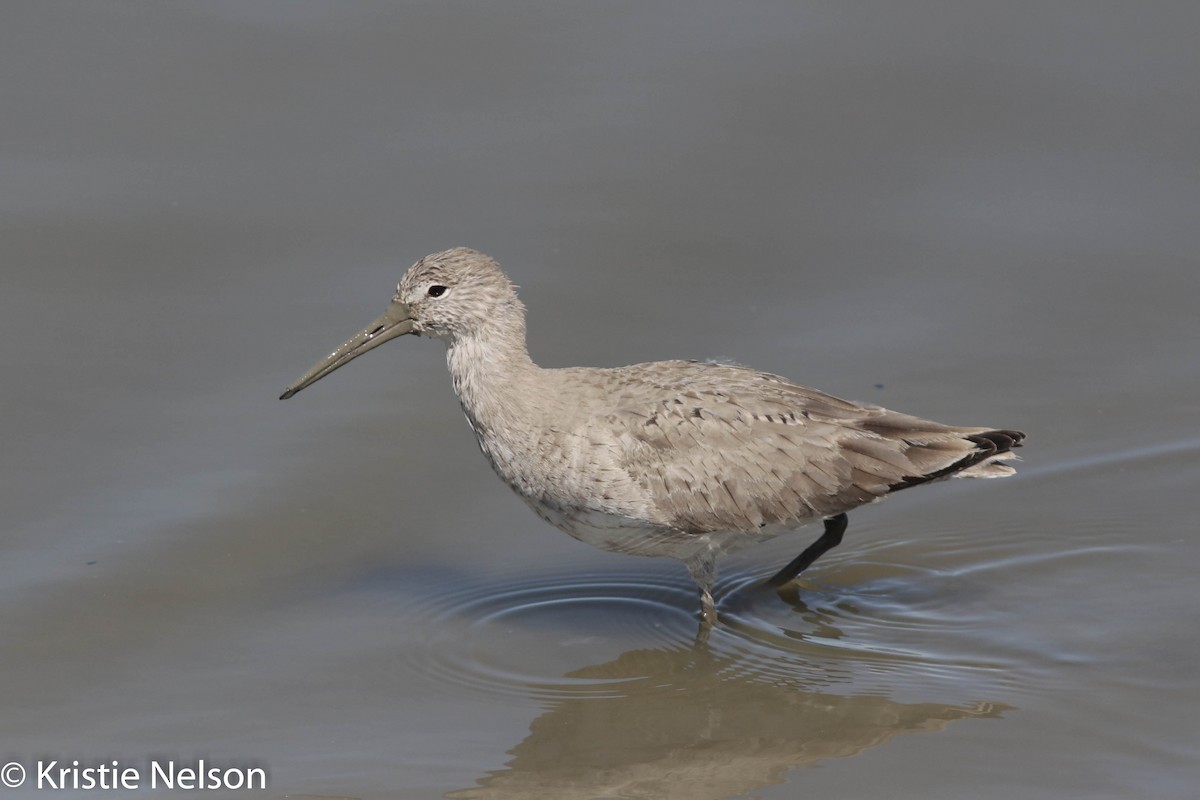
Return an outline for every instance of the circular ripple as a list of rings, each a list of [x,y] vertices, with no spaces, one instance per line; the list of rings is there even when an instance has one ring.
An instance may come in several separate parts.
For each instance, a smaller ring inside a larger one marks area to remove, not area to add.
[[[652,677],[637,670],[622,670],[607,663],[629,650],[674,650],[689,647],[695,634],[694,589],[674,581],[622,581],[594,575],[556,575],[500,585],[479,584],[427,598],[421,614],[424,647],[409,651],[409,665],[431,679],[464,690],[536,698],[624,695],[630,684]]]
[[[679,564],[664,561],[636,573],[570,574],[559,572],[514,581],[501,578],[426,594],[408,611],[415,624],[416,643],[403,656],[407,665],[432,683],[453,691],[538,699],[625,697],[674,690],[703,671],[718,681],[764,682],[810,689],[835,685],[848,692],[889,692],[901,687],[924,688],[958,680],[978,686],[1005,680],[1014,667],[1013,653],[997,646],[995,619],[976,600],[969,578],[943,571],[906,566],[881,554],[860,553],[852,560],[835,560],[802,581],[802,588],[782,595],[761,585],[767,574],[730,564],[715,588],[720,623],[705,635],[698,630],[696,590]]]
[[[709,644],[729,657],[731,674],[740,679],[779,681],[801,680],[808,685],[849,684],[857,691],[893,690],[898,686],[937,683],[954,674],[976,682],[982,677],[1008,675],[1015,662],[998,653],[989,638],[987,620],[955,603],[955,577],[929,570],[872,562],[868,557],[844,565],[832,564],[782,593],[763,586],[765,575],[731,571],[718,584],[720,624]]]

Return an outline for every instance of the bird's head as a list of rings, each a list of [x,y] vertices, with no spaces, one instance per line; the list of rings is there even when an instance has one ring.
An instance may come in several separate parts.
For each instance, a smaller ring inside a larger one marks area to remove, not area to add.
[[[317,364],[284,391],[280,399],[288,398],[357,357],[392,339],[408,334],[436,337],[452,345],[467,337],[524,336],[524,310],[511,283],[494,260],[478,251],[463,246],[426,256],[416,263],[403,275],[391,302],[383,314]]]

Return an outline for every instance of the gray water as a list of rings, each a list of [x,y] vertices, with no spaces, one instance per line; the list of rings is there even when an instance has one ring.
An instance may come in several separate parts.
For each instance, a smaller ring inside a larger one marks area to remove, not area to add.
[[[1195,796],[1198,680],[1195,496],[1200,483],[1200,13],[1193,4],[1015,3],[530,4],[239,2],[10,2],[0,29],[0,240],[4,442],[0,488],[0,759],[26,769],[27,781],[5,797],[34,797],[38,762],[117,763],[142,775],[141,797],[180,796],[149,784],[150,761],[264,770],[266,789],[205,792],[208,797],[519,798],[1181,798]],[[810,530],[725,560],[717,598],[726,623],[696,645],[693,589],[680,564],[596,552],[541,523],[489,472],[459,414],[437,342],[403,339],[282,404],[282,387],[382,310],[402,270],[424,254],[463,243],[493,254],[523,288],[533,356],[543,365],[612,365],[670,357],[733,358],[837,394],[948,422],[1021,428],[1031,434],[1016,478],[925,487],[852,514],[849,534],[788,599],[752,590],[818,533]]]

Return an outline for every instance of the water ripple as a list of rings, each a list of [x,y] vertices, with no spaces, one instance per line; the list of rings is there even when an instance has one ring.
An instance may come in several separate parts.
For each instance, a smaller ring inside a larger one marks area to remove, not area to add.
[[[587,694],[600,696],[624,694],[623,684],[650,676],[632,675],[605,680],[571,677],[576,670],[610,658],[614,652],[641,648],[676,650],[690,646],[696,629],[691,607],[695,602],[694,591],[680,583],[623,581],[602,575],[549,575],[501,585],[480,584],[426,597],[418,614],[426,647],[410,654],[410,665],[431,679],[467,690],[542,698]]]
[[[1019,665],[1019,658],[989,638],[987,620],[955,603],[935,602],[944,584],[931,571],[874,568],[859,564],[853,585],[825,585],[809,582],[802,591],[781,595],[762,589],[763,574],[731,568],[716,586],[721,623],[706,636],[698,633],[696,592],[685,575],[662,570],[624,580],[607,575],[554,573],[511,581],[484,582],[423,596],[412,615],[420,644],[405,653],[408,666],[432,682],[454,691],[539,699],[609,697],[676,689],[679,677],[654,666],[702,655],[706,665],[729,680],[795,685],[811,689],[839,684],[849,691],[871,693],[958,680],[974,686],[1003,684]]]

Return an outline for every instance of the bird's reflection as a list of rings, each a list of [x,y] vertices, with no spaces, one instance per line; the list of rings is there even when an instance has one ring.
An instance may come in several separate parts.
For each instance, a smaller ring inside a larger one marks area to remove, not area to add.
[[[935,731],[958,719],[1000,716],[1009,706],[984,702],[965,705],[897,702],[876,694],[839,694],[829,691],[831,682],[805,675],[794,678],[748,674],[735,652],[721,652],[702,638],[693,647],[676,650],[633,649],[608,662],[574,671],[566,677],[586,681],[621,681],[622,695],[600,697],[580,684],[578,697],[564,691],[531,725],[528,736],[508,752],[513,756],[504,768],[482,778],[477,786],[448,793],[448,798],[522,798],[526,800],[614,797],[686,798],[693,800],[725,798],[783,782],[785,773],[826,759],[852,756],[906,732]]]

